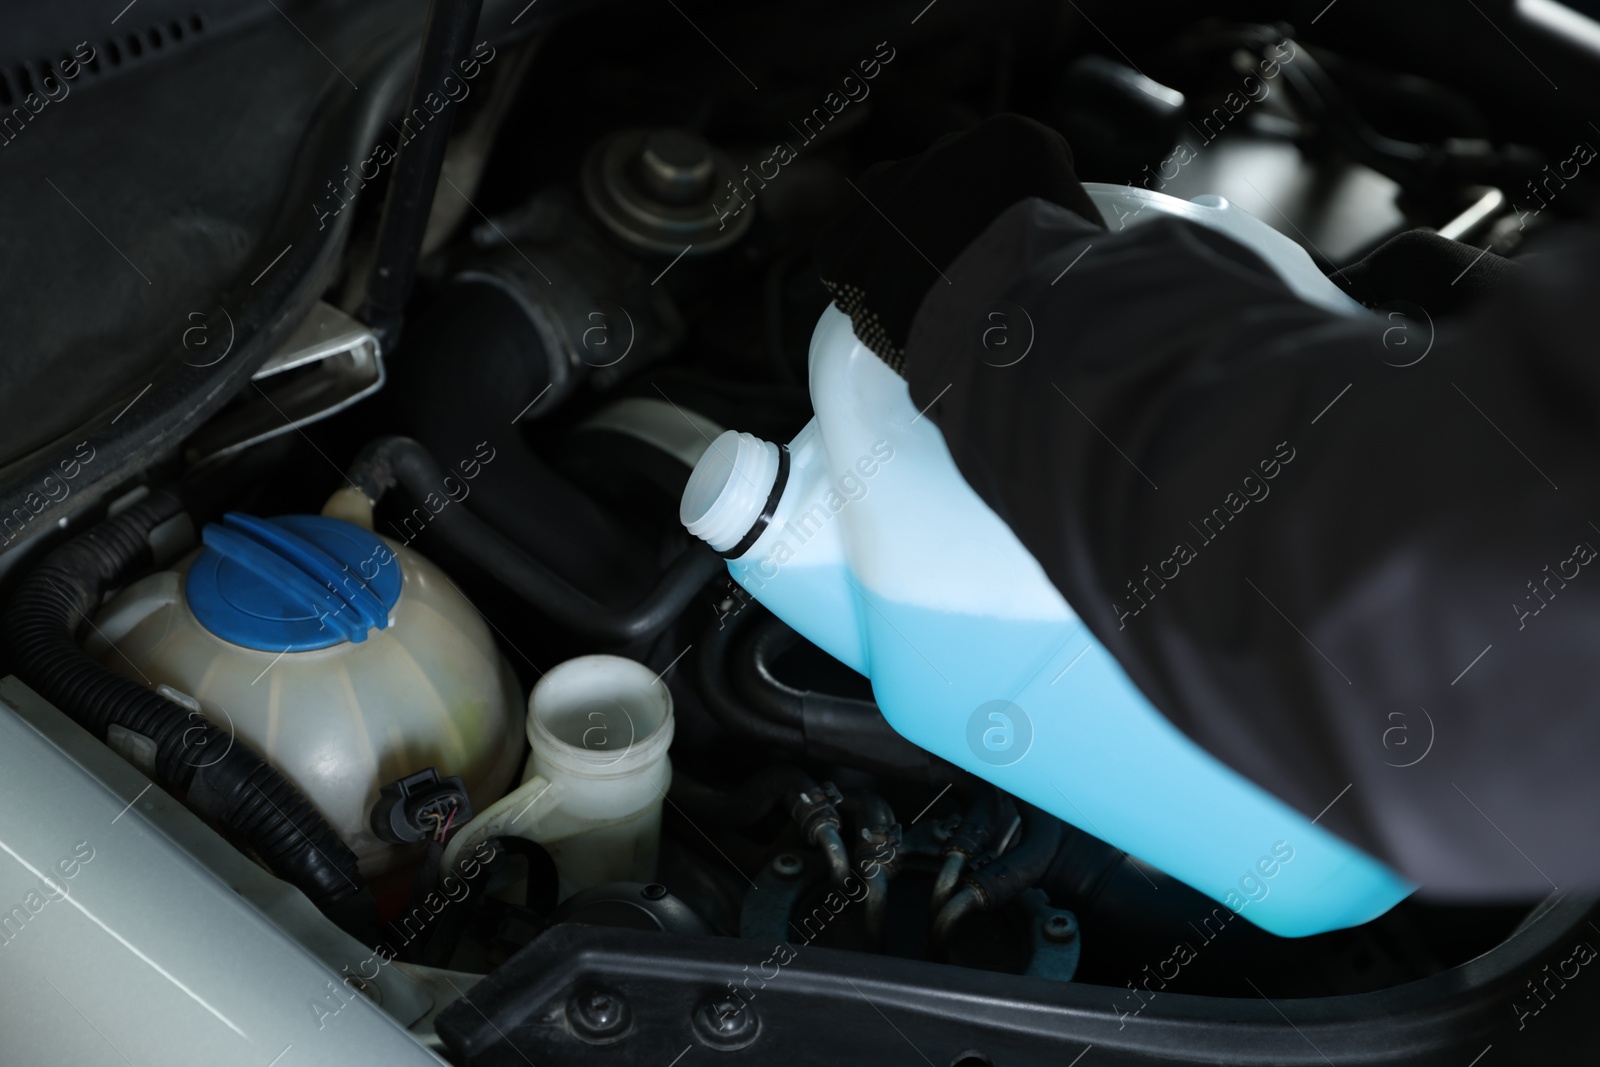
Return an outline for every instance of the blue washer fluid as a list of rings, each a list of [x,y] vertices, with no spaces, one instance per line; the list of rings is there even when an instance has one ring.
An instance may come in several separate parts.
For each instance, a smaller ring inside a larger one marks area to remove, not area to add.
[[[868,677],[886,720],[909,740],[1181,880],[1276,935],[1305,936],[1364,923],[1384,913],[1415,889],[1394,871],[1321,827],[1206,753],[1163,717],[1080,620],[1017,538],[961,477],[936,426],[915,410],[905,382],[857,340],[845,315],[830,306],[812,340],[810,384],[817,417],[784,447],[730,429],[708,447],[687,485],[680,514],[691,532],[728,557],[731,576],[808,640]]]

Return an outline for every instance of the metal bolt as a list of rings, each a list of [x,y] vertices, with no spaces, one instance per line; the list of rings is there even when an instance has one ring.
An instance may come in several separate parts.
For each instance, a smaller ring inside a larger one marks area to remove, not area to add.
[[[717,994],[701,1004],[694,1015],[695,1028],[703,1039],[713,1046],[728,1049],[743,1047],[754,1040],[759,1029],[759,1019],[749,1005],[731,995]]]
[[[630,1013],[626,1002],[619,996],[601,988],[591,986],[580,990],[569,1000],[567,1007],[568,1018],[574,1029],[582,1036],[595,1040],[618,1036],[629,1027]]]
[[[781,853],[772,860],[773,871],[780,876],[790,878],[798,876],[803,871],[803,863],[799,857],[790,853]]]
[[[653,131],[645,139],[639,158],[639,175],[645,187],[662,202],[670,204],[690,204],[709,193],[714,173],[714,164],[709,145],[699,136],[687,130],[666,129]]]
[[[664,899],[668,894],[668,888],[659,883],[652,883],[643,887],[641,891],[641,895],[645,900],[654,901]]]
[[[703,1006],[702,1010],[706,1025],[719,1034],[729,1036],[736,1034],[747,1024],[742,1018],[742,1005],[731,998],[723,998],[711,1002]]]
[[[1063,914],[1055,914],[1046,919],[1043,924],[1043,932],[1045,937],[1050,940],[1060,942],[1070,942],[1076,935],[1076,925],[1071,916]]]

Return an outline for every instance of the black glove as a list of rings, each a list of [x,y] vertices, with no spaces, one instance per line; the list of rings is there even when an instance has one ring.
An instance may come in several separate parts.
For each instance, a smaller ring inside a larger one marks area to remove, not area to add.
[[[1516,262],[1448,238],[1432,231],[1410,230],[1397,235],[1359,261],[1339,270],[1332,277],[1354,298],[1371,307],[1385,307],[1410,302],[1435,315],[1463,312],[1475,307],[1492,291],[1507,285],[1521,268]]]
[[[815,260],[821,280],[841,310],[850,316],[857,337],[899,373],[905,375],[905,345],[917,309],[933,283],[946,284],[941,272],[1006,209],[1021,200],[1038,197],[1060,205],[1103,227],[1103,220],[1075,174],[1071,149],[1061,134],[1033,120],[1005,114],[985,121],[969,131],[944,137],[920,155],[870,168],[857,182],[861,202],[827,228],[818,239]]]

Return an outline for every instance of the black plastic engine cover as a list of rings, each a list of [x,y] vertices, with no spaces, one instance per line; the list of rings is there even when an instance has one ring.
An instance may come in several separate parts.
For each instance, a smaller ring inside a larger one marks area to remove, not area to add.
[[[1233,999],[1153,992],[1134,1019],[1129,990],[1051,981],[815,947],[571,925],[551,928],[439,1015],[436,1029],[464,1067],[593,1062],[664,1067],[683,1053],[715,1056],[717,1064],[776,1063],[799,1067],[860,1063],[925,1065],[1028,1064],[1095,1067],[1163,1064],[1360,1065],[1395,1064],[1467,1066],[1490,1049],[1485,1065],[1569,1062],[1594,995],[1564,989],[1594,980],[1572,958],[1600,944],[1594,898],[1558,897],[1547,903],[1510,939],[1481,957],[1430,978],[1375,993],[1303,1000]],[[583,1005],[602,1000],[625,1024],[598,1034],[583,1027]],[[743,1017],[723,1029],[739,1032],[742,1042],[719,1042],[705,1024],[709,1007]]]

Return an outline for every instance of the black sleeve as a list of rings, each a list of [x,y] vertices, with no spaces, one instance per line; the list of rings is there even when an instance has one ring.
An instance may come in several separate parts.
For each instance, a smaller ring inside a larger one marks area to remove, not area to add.
[[[1463,318],[1341,317],[1298,300],[1254,254],[1217,233],[1168,219],[1109,234],[1040,199],[1008,209],[951,267],[922,302],[907,345],[911,395],[940,425],[961,472],[1039,560],[1057,587],[1155,704],[1196,742],[1267,789],[1441,896],[1519,896],[1600,883],[1600,625],[1600,434],[1595,412],[1600,396],[1600,239],[1582,230],[1550,245],[1516,280]]]

